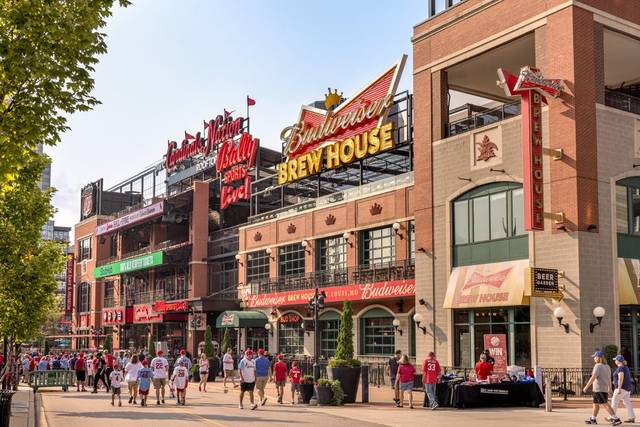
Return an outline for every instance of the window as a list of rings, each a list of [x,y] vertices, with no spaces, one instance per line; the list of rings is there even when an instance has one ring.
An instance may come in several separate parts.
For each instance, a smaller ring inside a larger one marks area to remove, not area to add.
[[[248,254],[247,259],[247,282],[257,281],[263,279],[269,278],[269,256],[265,250],[253,252]]]
[[[528,258],[528,240],[524,227],[523,191],[520,184],[514,183],[495,183],[476,188],[462,195],[452,203],[453,227],[452,233],[453,247],[453,265],[455,266],[496,262]]]
[[[302,326],[302,319],[299,315],[292,313],[284,314],[279,322],[279,331],[278,335],[279,341],[279,352],[284,354],[291,355],[304,354],[304,329]]]
[[[514,365],[530,367],[531,363],[530,320],[529,307],[516,307],[514,308],[481,308],[473,310],[454,310],[454,366],[461,367],[473,367],[479,359],[480,353],[484,351],[484,334],[505,334],[507,338],[508,365]]]
[[[631,368],[637,367],[639,362],[640,336],[640,308],[636,306],[626,305],[624,306],[620,306],[620,353],[624,356],[627,363]]]
[[[78,255],[79,261],[88,260],[86,259],[91,259],[92,255],[92,237],[88,237],[78,241]]]
[[[279,276],[284,276],[304,274],[305,270],[305,250],[301,243],[295,243],[280,247],[278,251],[279,257]]]
[[[90,308],[90,283],[86,282],[83,282],[78,285],[77,292],[77,312],[80,313],[89,312]]]
[[[346,248],[347,244],[342,236],[336,236],[317,240],[317,271],[323,271],[345,269],[347,268]]]
[[[632,177],[618,181],[615,194],[616,212],[616,226],[618,242],[618,257],[625,258],[640,259],[640,177]]]
[[[104,283],[104,307],[114,307],[115,305],[115,290],[114,283],[113,281],[109,281]]]
[[[360,232],[360,265],[370,265],[386,263],[395,261],[395,243],[396,237],[395,233],[391,227],[385,227],[371,230],[367,230]]]
[[[320,354],[327,359],[334,356],[336,351],[340,320],[339,314],[334,311],[327,311],[321,315],[319,319],[320,331]]]
[[[393,355],[395,351],[395,333],[393,325],[394,316],[382,308],[373,308],[365,313],[361,319],[361,355]]]

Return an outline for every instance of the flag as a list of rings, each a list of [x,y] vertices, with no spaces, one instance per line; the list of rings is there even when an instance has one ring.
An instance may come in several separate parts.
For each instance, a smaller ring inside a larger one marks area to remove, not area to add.
[[[185,136],[185,139],[188,140],[194,140],[195,138],[194,136],[190,134],[186,131],[184,132]]]
[[[248,95],[247,98],[247,106],[252,106],[256,104],[256,101],[250,97]]]

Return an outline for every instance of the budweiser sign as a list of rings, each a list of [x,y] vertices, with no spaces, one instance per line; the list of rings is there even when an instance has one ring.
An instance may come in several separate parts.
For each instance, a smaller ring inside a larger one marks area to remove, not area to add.
[[[189,302],[186,300],[179,301],[171,302],[161,301],[157,301],[153,306],[153,310],[158,313],[177,312],[182,312],[189,311]]]
[[[352,301],[365,301],[383,299],[393,299],[415,295],[415,279],[403,280],[330,287],[321,289],[326,293],[325,303],[338,302],[347,300]],[[245,302],[247,308],[280,306],[308,304],[309,299],[314,297],[314,289],[277,293],[257,294],[250,294]]]
[[[393,104],[393,100],[399,79],[406,60],[406,54],[401,59],[377,78],[335,109],[327,111],[309,106],[302,106],[298,121],[293,125],[285,128],[281,133],[281,138],[285,143],[284,153],[289,160],[310,152],[323,145],[341,140],[370,131],[381,126],[389,110]]]
[[[511,267],[496,273],[487,275],[474,272],[469,279],[464,285],[462,289],[464,290],[471,289],[478,286],[487,286],[495,288],[500,288],[504,282],[507,276],[512,269]]]

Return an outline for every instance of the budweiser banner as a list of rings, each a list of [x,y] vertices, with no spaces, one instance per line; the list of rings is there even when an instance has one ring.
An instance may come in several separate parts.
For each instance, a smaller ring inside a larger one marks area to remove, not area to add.
[[[383,299],[394,299],[402,297],[415,295],[415,279],[402,280],[361,284],[321,288],[326,294],[325,302],[338,302],[347,300],[352,301],[365,301]],[[314,289],[287,292],[260,294],[249,294],[246,301],[246,308],[281,306],[308,304],[310,298],[314,297]]]
[[[153,310],[158,313],[177,312],[184,312],[189,311],[189,303],[187,300],[183,300],[171,302],[167,302],[162,300],[154,303]]]
[[[514,261],[458,267],[454,268],[450,276],[444,303],[444,308],[463,308],[486,307],[521,305],[525,303],[524,292],[525,268],[529,265],[529,260]]]
[[[74,284],[74,270],[75,268],[74,255],[75,254],[71,253],[67,255],[66,266],[65,289],[65,313],[70,315],[73,311]]]

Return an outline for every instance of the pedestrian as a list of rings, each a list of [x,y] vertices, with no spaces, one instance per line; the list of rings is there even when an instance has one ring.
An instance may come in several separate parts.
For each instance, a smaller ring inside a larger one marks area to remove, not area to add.
[[[484,354],[486,357],[486,361],[492,365],[496,364],[495,363],[495,359],[490,355],[490,351],[487,349],[484,350]]]
[[[167,385],[168,373],[169,364],[166,358],[163,357],[163,351],[158,349],[157,356],[151,362],[151,368],[153,372],[153,382],[157,400],[157,405],[160,405],[160,402],[165,403],[165,389]]]
[[[493,365],[487,360],[487,356],[485,353],[481,353],[479,362],[476,364],[475,369],[476,376],[478,380],[487,380],[488,376],[492,374],[493,370]]]
[[[131,359],[131,360],[125,367],[125,380],[127,384],[130,397],[128,403],[136,405],[137,404],[136,400],[137,396],[138,384],[137,382],[139,370],[143,368],[142,363],[140,363],[138,359],[138,355],[134,354]]]
[[[277,361],[273,367],[273,374],[276,386],[277,392],[277,402],[281,405],[283,402],[284,392],[284,388],[286,384],[286,381],[288,369],[287,364],[283,360],[284,356],[281,354],[277,354]]]
[[[397,407],[404,407],[404,392],[408,393],[410,409],[413,409],[413,402],[412,391],[414,384],[414,380],[415,368],[410,362],[406,354],[401,357],[397,373],[396,382],[400,393],[399,400],[396,404]]]
[[[86,392],[85,386],[86,374],[86,362],[84,358],[84,354],[85,353],[81,352],[78,357],[76,361],[74,366],[75,370],[77,384],[77,392],[83,391],[81,392]]]
[[[121,401],[121,386],[123,379],[122,373],[120,370],[119,364],[116,361],[109,375],[109,381],[111,389],[112,394],[111,401],[111,405],[114,406],[114,402],[116,395],[118,398],[118,406],[120,407],[122,406]]]
[[[62,365],[59,357],[53,356],[53,359],[51,365],[52,370],[60,370],[62,369]]]
[[[207,357],[206,353],[202,352],[200,355],[199,364],[199,374],[200,378],[199,385],[199,391],[203,391],[206,392],[206,387],[209,374],[209,361]]]
[[[176,361],[176,365],[177,367],[179,361],[183,361],[184,363],[184,367],[189,371],[191,370],[192,364],[190,357],[188,357],[186,350],[182,349],[180,351],[178,359]]]
[[[114,359],[113,355],[109,352],[108,351],[105,355],[105,360],[106,364],[105,369],[105,378],[109,378],[111,372],[114,368]]]
[[[138,392],[140,396],[140,402],[141,406],[147,406],[147,400],[153,377],[153,372],[148,366],[147,360],[143,359],[142,363],[142,368],[138,372],[137,383],[138,381]]]
[[[291,384],[291,405],[295,405],[295,403],[300,396],[300,384],[302,373],[299,367],[297,361],[292,361],[292,366],[289,372],[289,377]],[[295,396],[297,392],[297,397]]]
[[[430,409],[435,410],[439,405],[437,399],[436,390],[441,371],[441,366],[437,360],[434,352],[429,352],[428,357],[423,364],[423,382],[427,398],[428,397]]]
[[[239,408],[243,410],[243,403],[244,393],[248,391],[251,404],[251,410],[255,410],[258,406],[254,402],[254,392],[256,377],[256,371],[255,362],[253,359],[253,351],[249,348],[245,353],[245,357],[240,361],[238,366],[241,384],[240,385],[241,389],[240,396]]]
[[[268,382],[271,375],[270,371],[271,365],[270,360],[265,356],[265,352],[262,348],[258,350],[258,357],[255,361],[256,369],[256,387],[259,401],[261,406],[265,405],[267,401],[267,398],[265,394],[265,388]]]
[[[399,391],[396,385],[397,373],[399,365],[399,362],[402,356],[402,350],[396,350],[395,355],[389,359],[387,364],[386,371],[390,378],[392,388],[394,392],[394,399],[393,399],[396,404],[399,402]]]
[[[177,397],[177,404],[185,406],[186,392],[188,385],[188,370],[185,365],[185,361],[182,359],[178,359],[178,366],[174,369],[171,380],[175,385]]]
[[[107,370],[107,363],[106,358],[101,354],[103,353],[98,353],[94,362],[94,367],[95,371],[94,378],[94,387],[92,392],[93,394],[97,393],[98,386],[100,381],[102,381],[106,389],[106,393],[110,393],[110,387],[108,379],[109,378],[106,374]]]
[[[228,392],[227,385],[227,379],[230,377],[234,388],[237,388],[238,386],[235,382],[234,359],[232,353],[232,349],[233,348],[229,347],[223,358],[224,379],[223,384],[225,394]]]
[[[611,405],[615,413],[621,400],[624,404],[627,411],[627,419],[623,422],[628,423],[635,423],[635,415],[630,396],[632,389],[632,381],[630,369],[628,368],[626,360],[621,353],[614,358],[615,363],[617,367],[613,374],[613,384],[615,388],[613,394]],[[612,418],[604,417],[608,421],[613,421]]]
[[[91,353],[85,360],[85,365],[87,382],[87,386],[89,387],[93,387],[94,381],[94,371],[93,356]]]
[[[38,371],[45,371],[49,369],[49,365],[48,358],[47,356],[43,356],[40,360],[38,364]]]
[[[587,424],[597,424],[597,417],[600,406],[603,406],[610,416],[612,425],[616,426],[621,424],[621,420],[616,416],[614,410],[608,402],[608,395],[612,395],[611,374],[611,369],[606,363],[605,354],[601,351],[596,351],[592,356],[595,363],[591,376],[587,383],[583,389],[584,393],[587,393],[589,387],[593,386],[593,408],[591,417],[584,422]]]

